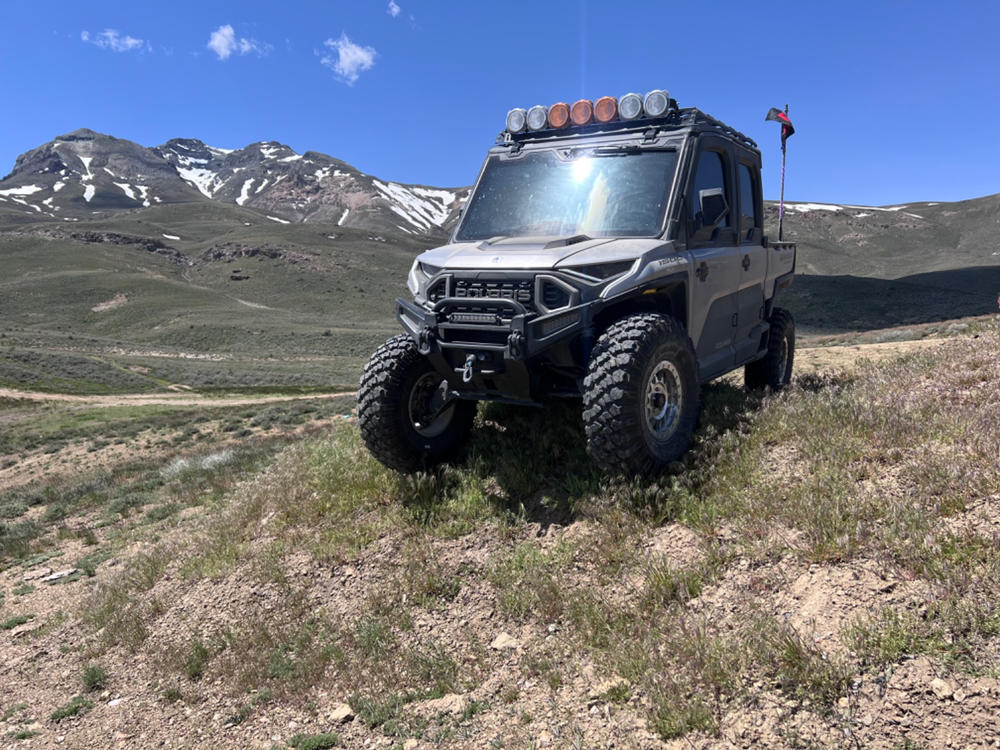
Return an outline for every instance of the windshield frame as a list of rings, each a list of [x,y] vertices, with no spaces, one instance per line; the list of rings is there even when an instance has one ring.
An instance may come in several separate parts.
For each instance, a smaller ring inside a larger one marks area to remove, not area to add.
[[[607,151],[612,149],[635,150],[642,152],[673,152],[675,156],[673,173],[666,184],[666,198],[657,231],[650,234],[596,234],[602,239],[654,239],[665,237],[676,212],[677,193],[684,160],[685,137],[660,137],[651,142],[644,142],[633,138],[624,139],[620,137],[589,139],[584,142],[563,141],[529,144],[513,153],[508,146],[498,146],[490,149],[481,167],[475,183],[462,209],[462,215],[451,234],[451,243],[479,243],[492,238],[482,237],[459,239],[469,215],[469,209],[478,193],[486,171],[493,160],[505,161],[517,161],[531,154],[553,152],[558,159],[563,154],[574,153],[573,158],[628,158],[629,154],[604,153],[595,155],[595,151]],[[547,235],[508,235],[513,237],[522,236],[551,236]]]

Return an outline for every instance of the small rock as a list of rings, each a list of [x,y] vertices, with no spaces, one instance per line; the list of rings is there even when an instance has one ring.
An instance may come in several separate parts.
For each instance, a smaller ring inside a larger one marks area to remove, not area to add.
[[[9,632],[12,639],[17,638],[25,634],[36,630],[41,627],[41,623],[36,621],[28,622],[13,628]]]
[[[930,690],[941,700],[947,699],[953,695],[953,690],[947,682],[940,678],[934,678],[930,684]]]
[[[841,697],[838,701],[838,707],[842,709],[847,709],[849,706],[849,699],[846,697]]]
[[[297,730],[299,728],[299,724],[295,721],[293,720],[288,722],[288,729],[293,732]]]
[[[117,698],[110,700],[107,705],[110,707],[115,707],[119,705],[123,702],[123,698]]]
[[[560,629],[559,625],[555,623],[552,623],[547,626],[548,633],[555,633],[559,631]]]
[[[60,735],[56,737],[56,743],[60,743],[60,744],[65,741],[65,735]]]
[[[448,694],[441,698],[421,702],[415,708],[420,714],[428,716],[434,716],[442,714],[455,716],[460,715],[465,711],[468,705],[468,698],[463,695],[453,694]]]
[[[953,691],[952,697],[955,702],[963,702],[967,696],[961,688],[958,688]]]
[[[53,582],[68,577],[77,572],[77,568],[70,568],[52,573],[41,579],[44,582]]]
[[[36,580],[52,574],[52,569],[48,567],[41,567],[27,572],[23,575],[22,580],[27,581]]]
[[[419,742],[416,738],[411,738],[406,740],[403,744],[403,750],[415,750],[419,746]]]
[[[354,712],[348,704],[344,703],[337,703],[328,716],[330,722],[339,724],[347,722],[354,718]]]
[[[491,649],[500,651],[501,650],[515,649],[519,647],[519,642],[511,636],[505,632],[501,632],[492,642],[490,645]]]

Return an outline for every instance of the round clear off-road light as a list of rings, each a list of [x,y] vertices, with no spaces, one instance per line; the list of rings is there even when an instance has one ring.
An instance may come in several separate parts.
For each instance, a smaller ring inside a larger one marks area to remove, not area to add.
[[[520,133],[525,129],[527,121],[527,113],[525,109],[521,108],[516,108],[509,111],[506,118],[506,126],[509,133]]]
[[[643,108],[643,99],[638,93],[628,93],[618,99],[618,111],[619,117],[623,120],[632,120],[637,118],[642,114]]]
[[[652,117],[659,117],[666,113],[669,107],[669,95],[667,91],[663,90],[653,90],[646,94],[643,104],[643,108],[647,116]]]
[[[529,130],[536,131],[545,128],[548,120],[548,110],[542,105],[535,105],[528,110],[526,117],[526,123]]]

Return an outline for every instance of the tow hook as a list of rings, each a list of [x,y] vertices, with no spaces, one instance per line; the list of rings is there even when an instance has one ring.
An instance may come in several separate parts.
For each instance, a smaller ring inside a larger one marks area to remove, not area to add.
[[[516,358],[520,357],[522,353],[525,339],[523,334],[518,331],[514,331],[509,336],[507,342],[511,358]]]
[[[469,354],[466,359],[462,378],[464,383],[470,383],[473,377],[476,358],[475,354]]]
[[[433,342],[435,339],[434,333],[432,329],[428,327],[424,327],[419,333],[418,338],[418,349],[421,354],[427,354],[431,351]]]

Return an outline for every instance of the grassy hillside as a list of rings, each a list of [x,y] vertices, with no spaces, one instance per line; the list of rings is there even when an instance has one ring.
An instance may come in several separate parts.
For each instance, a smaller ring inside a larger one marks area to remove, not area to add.
[[[384,237],[367,231],[317,225],[279,225],[242,209],[209,205],[156,207],[113,219],[63,225],[37,224],[0,233],[0,256],[8,270],[0,284],[0,385],[86,392],[101,390],[143,390],[175,382],[195,387],[235,387],[241,385],[298,385],[318,387],[356,382],[361,365],[375,346],[395,331],[393,299],[405,293],[405,276],[414,256],[425,245],[409,237]]]
[[[182,451],[42,491],[9,493],[2,499],[0,676],[8,687],[0,709],[8,736],[100,747],[116,732],[148,742],[271,747],[437,746],[442,747],[691,747],[911,747],[970,746],[992,736],[1000,704],[999,661],[1000,402],[999,330],[995,319],[972,335],[924,348],[897,361],[799,377],[788,392],[760,400],[723,381],[708,388],[696,444],[681,470],[654,483],[601,479],[586,461],[578,416],[567,404],[542,411],[484,407],[466,464],[406,479],[385,471],[365,453],[352,423],[341,421],[281,449],[263,436],[229,452],[213,445],[212,430]],[[3,415],[41,407],[10,401]],[[75,571],[45,583],[45,572]]]

